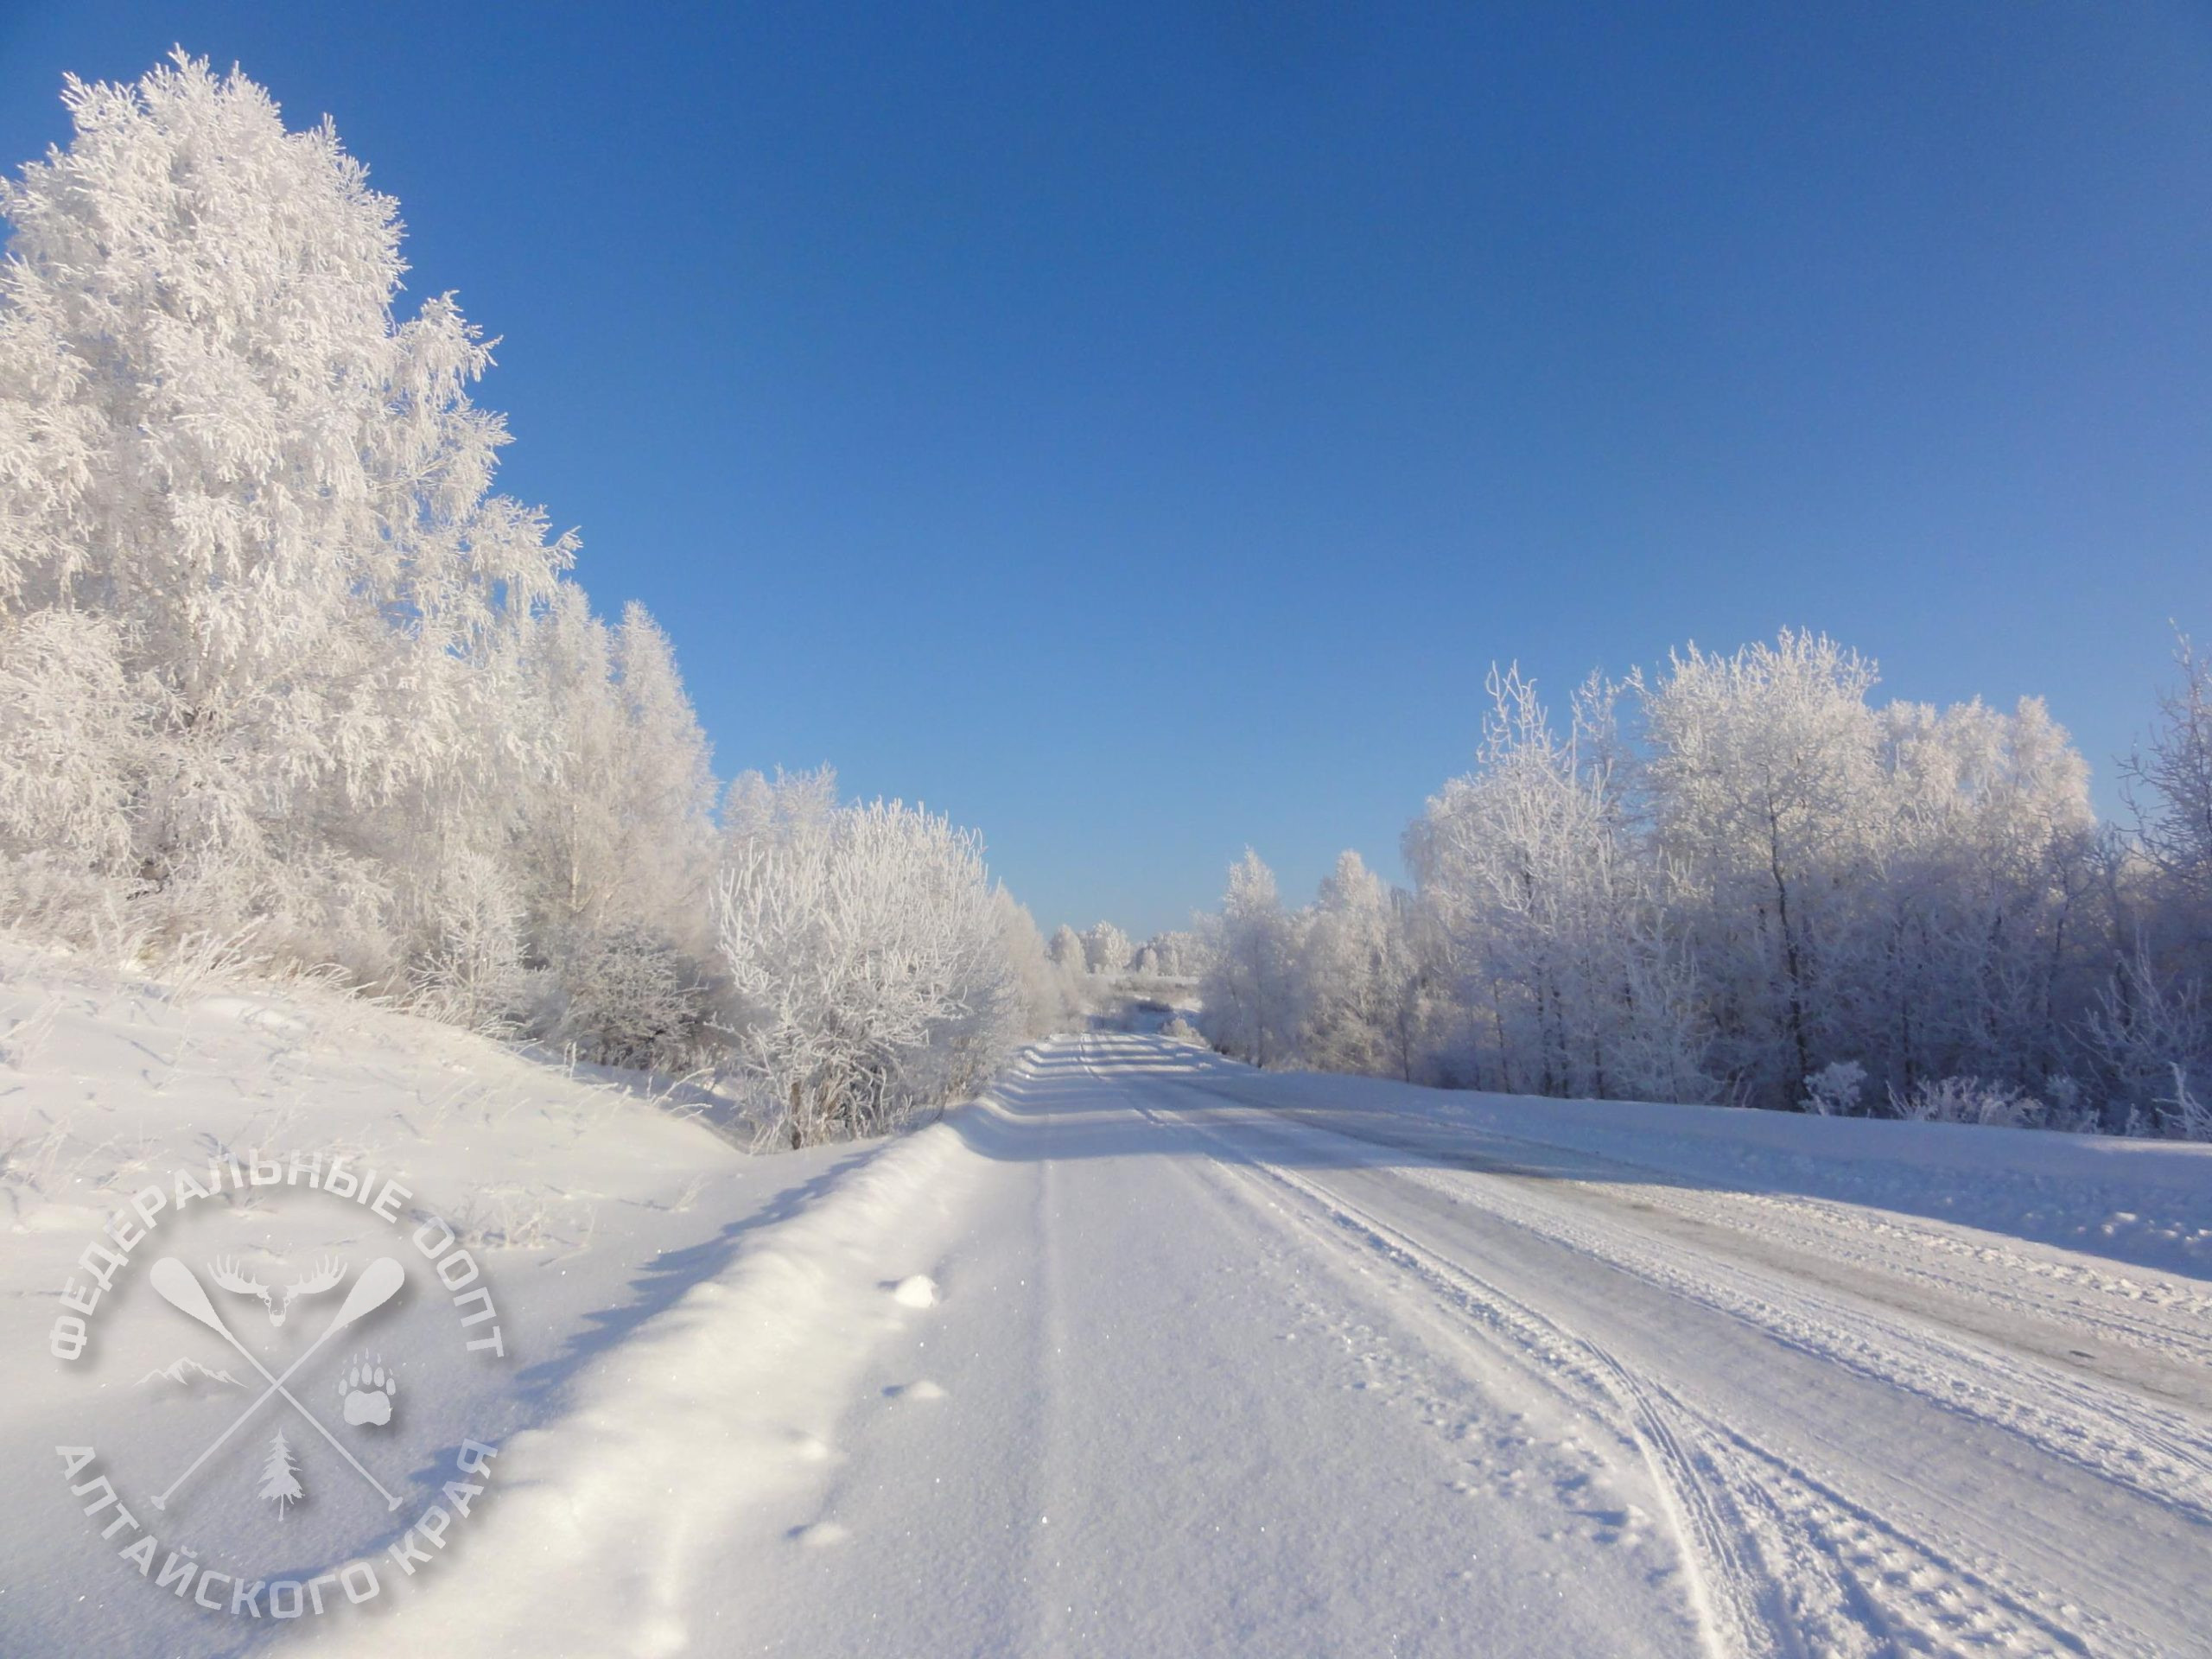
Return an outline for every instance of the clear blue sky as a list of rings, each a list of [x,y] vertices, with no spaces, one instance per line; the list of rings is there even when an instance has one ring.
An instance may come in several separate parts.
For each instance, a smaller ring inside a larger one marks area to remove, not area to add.
[[[1249,840],[1301,898],[1345,844],[1396,872],[1395,837],[1426,794],[1470,759],[1486,665],[1515,657],[1548,684],[1808,624],[1880,658],[1891,693],[1941,701],[2044,693],[2088,753],[2110,807],[2112,760],[2147,718],[2170,616],[2212,634],[2212,9],[2021,3],[1611,8],[1217,3],[701,9],[174,3],[13,4],[0,10],[0,155],[11,165],[64,135],[60,75],[130,77],[178,41],[269,84],[296,126],[326,113],[406,213],[416,295],[448,289],[505,345],[482,398],[512,416],[505,486],[584,531],[582,577],[603,611],[641,598],[674,635],[721,772],[834,760],[852,791],[918,798],[986,830],[996,868],[1046,924],[1110,916],[1138,931],[1180,922]]]

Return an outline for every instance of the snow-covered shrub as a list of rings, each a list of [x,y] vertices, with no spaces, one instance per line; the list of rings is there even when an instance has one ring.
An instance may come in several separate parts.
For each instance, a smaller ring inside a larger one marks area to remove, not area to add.
[[[486,855],[467,854],[453,861],[437,893],[429,938],[409,969],[410,1006],[435,1018],[491,1034],[512,1032],[535,990],[523,960],[523,907],[508,872]]]
[[[2194,1093],[2187,1069],[2177,1063],[2171,1069],[2171,1091],[2160,1103],[2169,1109],[2168,1132],[2182,1139],[2197,1141],[2212,1141],[2212,1104],[2209,1104]]]
[[[2189,1136],[2190,1118],[2180,1101],[2190,1094],[2184,1084],[2212,1058],[2212,1015],[2208,1014],[2198,982],[2161,971],[2146,941],[2139,941],[2136,950],[2120,962],[2107,978],[2086,1022],[2083,1046],[2111,1083],[2116,1098],[2160,1135]]]
[[[1160,1034],[1169,1040],[1180,1043],[1204,1046],[1205,1040],[1201,1032],[1179,1012],[1161,1027]]]
[[[726,1033],[756,1114],[781,1125],[794,1146],[892,1128],[917,1111],[958,1096],[998,1065],[1021,1033],[1024,1013],[1001,930],[1004,923],[975,838],[943,818],[893,801],[824,807],[815,779],[791,779],[791,801],[769,800],[766,817],[732,840],[715,896],[715,934],[731,1001]]]
[[[556,1042],[574,1046],[585,1058],[603,1064],[640,1068],[674,1068],[688,1061],[701,1046],[706,994],[685,959],[669,942],[634,922],[568,938],[553,971],[563,1004],[552,1034]]]
[[[510,1184],[480,1182],[473,1185],[449,1217],[454,1236],[462,1246],[472,1250],[516,1249],[528,1251],[588,1243],[596,1221],[595,1208],[582,1206],[583,1220],[578,1224],[573,1206],[543,1189],[530,1189]]]
[[[1808,1113],[1825,1116],[1845,1116],[1855,1114],[1862,1099],[1866,1079],[1866,1067],[1855,1061],[1837,1061],[1818,1070],[1807,1079],[1803,1107]]]
[[[1903,1096],[1892,1090],[1890,1100],[1896,1116],[1907,1121],[1980,1125],[1984,1127],[2042,1128],[2046,1109],[2044,1103],[2012,1084],[1969,1077],[1922,1080]]]

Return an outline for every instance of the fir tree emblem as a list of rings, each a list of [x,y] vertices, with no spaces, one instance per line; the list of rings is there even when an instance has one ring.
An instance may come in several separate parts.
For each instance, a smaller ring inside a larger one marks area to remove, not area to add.
[[[276,1433],[264,1466],[258,1496],[277,1503],[281,1520],[291,1503],[302,1498],[305,1494],[297,1477],[296,1462],[283,1432]]]

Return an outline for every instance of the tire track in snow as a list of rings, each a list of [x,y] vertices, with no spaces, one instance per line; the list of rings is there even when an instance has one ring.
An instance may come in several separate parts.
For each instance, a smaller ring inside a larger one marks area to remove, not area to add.
[[[1643,1459],[1691,1584],[1692,1601],[1710,1649],[1719,1655],[1801,1659],[1806,1651],[1777,1608],[1770,1575],[1742,1560],[1739,1541],[1748,1530],[1727,1487],[1699,1478],[1693,1452],[1634,1395],[1618,1387],[1626,1372],[1596,1344],[1569,1334],[1516,1300],[1471,1279],[1383,1224],[1359,1216],[1311,1183],[1189,1119],[1169,1120],[1145,1105],[1134,1089],[1127,1092],[1132,1109],[1162,1128],[1179,1122],[1224,1148],[1224,1167],[1268,1180],[1319,1208],[1364,1247],[1424,1281],[1434,1297],[1516,1360],[1576,1415],[1594,1420]],[[1087,1039],[1083,1047],[1085,1070],[1101,1077],[1091,1065]]]
[[[1746,1655],[1955,1650],[1964,1643],[2010,1652],[2159,1652],[2160,1643],[2113,1620],[2063,1602],[1953,1541],[1934,1521],[1859,1502],[1781,1446],[1763,1442],[1652,1378],[1642,1377],[1602,1344],[1574,1332],[1340,1193],[1190,1116],[1147,1113],[1156,1122],[1192,1127],[1225,1151],[1223,1165],[1298,1196],[1308,1231],[1396,1267],[1491,1349],[1503,1351],[1579,1412],[1603,1424],[1643,1453],[1694,1578],[1714,1650]],[[2126,1431],[2100,1443],[2091,1426],[2088,1465],[2167,1502],[2200,1503],[2185,1491],[2202,1475],[2201,1449],[2184,1436],[2164,1441],[2167,1462],[2145,1480],[2128,1465]],[[2038,1448],[2082,1463],[2080,1421],[2060,1424],[1992,1409],[1999,1425],[2034,1440]],[[1860,1336],[1862,1372],[1887,1383],[1882,1343],[1923,1338],[1887,1322]],[[1859,1316],[1843,1306],[1819,1302],[1815,1320],[1794,1320],[1797,1335]],[[1697,1274],[1643,1274],[1667,1295],[1697,1294]],[[1716,1309],[1771,1326],[1777,1303]],[[1530,1227],[1560,1248],[1591,1255],[1592,1240]],[[1398,1167],[1390,1173],[1465,1183],[1479,1177]],[[2074,1399],[2092,1419],[2114,1401]],[[1986,1357],[1951,1344],[1952,1357],[1972,1365]],[[1535,1218],[1516,1214],[1497,1218],[1519,1227]],[[1633,1274],[1649,1261],[1611,1264]],[[1921,1396],[1948,1408],[1941,1389]]]
[[[1352,1122],[1340,1110],[1272,1104],[1214,1078],[1185,1085],[1300,1124],[1462,1166],[1470,1161],[1466,1139],[1501,1147],[1501,1155],[1479,1155],[1485,1173],[1542,1179],[1548,1191],[1588,1192],[1607,1205],[1664,1211],[1737,1235],[1760,1246],[1780,1243],[1816,1259],[1909,1282],[1949,1302],[1946,1314],[1959,1313],[1961,1288],[2022,1318],[2050,1323],[2173,1362],[2171,1369],[2197,1386],[2194,1395],[2176,1390],[2184,1402],[2212,1401],[2202,1378],[2212,1363],[2212,1297],[2198,1283],[2144,1269],[2127,1270],[2056,1245],[2035,1246],[1951,1224],[1888,1212],[1840,1200],[1769,1192],[1705,1188],[1667,1171],[1404,1110],[1363,1106]],[[1401,1141],[1371,1133],[1363,1120],[1392,1119],[1410,1126],[1413,1138]],[[1562,1160],[1589,1167],[1588,1175],[1565,1175],[1533,1166]],[[2061,1350],[2044,1357],[2094,1362],[2100,1357]],[[1637,1184],[1610,1177],[1614,1171],[1647,1178]],[[2150,1387],[2139,1376],[2110,1379]]]
[[[1505,1220],[1686,1299],[1760,1329],[1775,1338],[1950,1410],[2015,1433],[2041,1452],[2063,1459],[2212,1526],[2212,1418],[2169,1400],[2142,1400],[2126,1386],[2022,1353],[1999,1340],[1959,1340],[1934,1322],[1960,1300],[1954,1286],[1933,1310],[1892,1303],[1869,1307],[1870,1297],[1824,1263],[1814,1285],[1802,1272],[1782,1273],[1753,1263],[1768,1237],[1680,1240],[1656,1235],[1649,1224],[1622,1225],[1622,1212],[1685,1208],[1676,1195],[1600,1182],[1531,1178],[1509,1172],[1471,1173],[1462,1167],[1398,1165],[1393,1176]],[[2199,1352],[2189,1330],[2177,1322],[2139,1325],[2135,1338],[2166,1355],[2179,1347],[2184,1365]],[[1268,1112],[1249,1097],[1197,1084],[1190,1086]],[[1443,1155],[1437,1147],[1403,1147],[1428,1161]],[[1293,1117],[1300,1128],[1335,1135],[1335,1129]],[[1794,1242],[1801,1256],[1819,1244],[1801,1235]],[[1566,1194],[1583,1194],[1588,1203],[1562,1203]]]
[[[1262,1160],[1240,1156],[1243,1166],[1308,1199],[1338,1231],[1405,1269],[1575,1408],[1611,1429],[1643,1454],[1693,1573],[1716,1654],[1798,1658],[1892,1651],[1953,1652],[1964,1638],[2003,1652],[2160,1651],[2157,1643],[2110,1626],[2111,1647],[2093,1649],[2052,1614],[2037,1611],[2038,1592],[1965,1567],[1961,1556],[1907,1532],[1838,1493],[1788,1455],[1748,1437],[1660,1383],[1643,1379],[1600,1342],[1569,1331],[1500,1287],[1423,1248],[1408,1235],[1299,1173]]]
[[[1961,1285],[2012,1317],[2066,1325],[2096,1339],[2142,1351],[2183,1370],[2200,1385],[2212,1369],[2212,1298],[2172,1279],[2103,1272],[2090,1260],[2064,1260],[2008,1247],[1991,1235],[1969,1237],[1834,1201],[1754,1192],[1714,1195],[1672,1189],[1656,1202],[1694,1220],[1805,1251],[1816,1249],[1834,1265],[1904,1280],[1930,1294],[1954,1299]],[[1605,1197],[1608,1183],[1578,1183]]]
[[[1410,1166],[1393,1173],[1454,1202],[1474,1201],[1488,1212],[1682,1298],[1755,1327],[1777,1340],[1948,1410],[2013,1433],[2036,1448],[2212,1526],[2212,1431],[2184,1414],[2065,1371],[1959,1340],[1912,1321],[1708,1255],[1688,1260],[1649,1236],[1547,1213],[1506,1183],[1491,1180],[1472,1194],[1476,1177]]]

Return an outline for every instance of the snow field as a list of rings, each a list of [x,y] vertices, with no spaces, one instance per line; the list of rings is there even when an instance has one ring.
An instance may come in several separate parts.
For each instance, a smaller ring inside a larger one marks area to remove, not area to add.
[[[391,1412],[430,1454],[386,1471],[416,1514],[463,1434],[499,1442],[492,1488],[435,1569],[294,1634],[308,1652],[521,1654],[1340,1653],[2174,1655],[2203,1650],[2202,1545],[2212,1522],[2212,1304],[2201,1252],[2212,1164],[2196,1147],[1729,1111],[1448,1095],[1350,1077],[1263,1074],[1158,1038],[1084,1037],[1033,1048],[981,1099],[894,1141],[747,1158],[695,1121],[443,1027],[308,988],[181,995],[20,951],[0,978],[8,1478],[28,1497],[10,1529],[0,1650],[236,1653],[271,1634],[193,1612],[111,1560],[48,1459],[98,1423],[104,1459],[172,1467],[181,1433],[226,1411],[226,1350],[181,1344],[175,1325],[118,1321],[98,1372],[79,1376],[42,1357],[54,1296],[86,1236],[153,1170],[227,1146],[337,1144],[410,1179],[417,1204],[460,1218],[513,1325],[516,1363],[495,1370],[399,1355]],[[310,1436],[291,1440],[308,1497],[259,1519],[272,1549],[375,1553],[393,1523],[347,1509]],[[309,1264],[333,1242],[250,1194],[200,1220],[189,1254]],[[315,1391],[382,1363],[347,1351]]]

